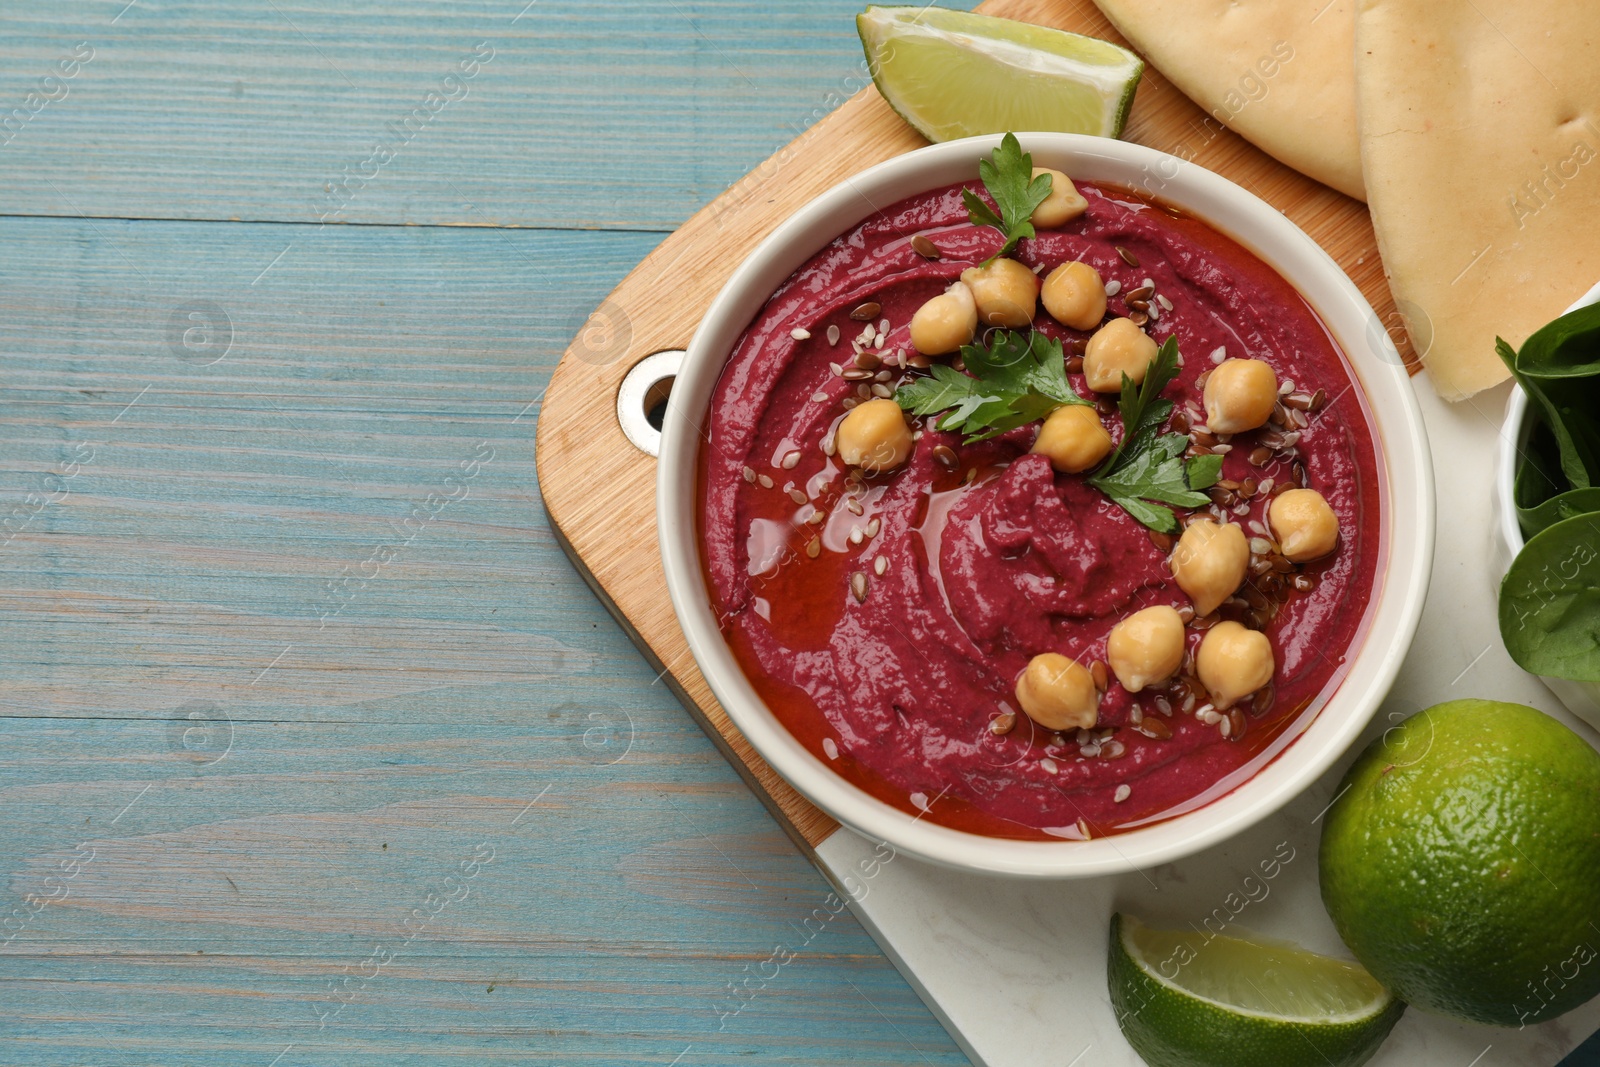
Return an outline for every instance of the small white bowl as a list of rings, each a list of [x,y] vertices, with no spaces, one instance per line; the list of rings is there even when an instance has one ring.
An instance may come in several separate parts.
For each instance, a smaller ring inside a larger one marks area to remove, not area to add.
[[[1496,588],[1525,544],[1514,503],[1514,483],[1518,457],[1525,446],[1532,426],[1527,420],[1528,397],[1521,387],[1513,383],[1501,432],[1495,479],[1498,525],[1494,541]],[[1600,683],[1574,681],[1536,675],[1573,714],[1600,729]],[[1568,308],[1568,312],[1600,301],[1600,284],[1598,284]]]
[[[733,274],[697,330],[671,393],[658,472],[657,499],[660,542],[669,593],[695,659],[725,711],[767,762],[798,790],[844,825],[908,854],[957,868],[1023,877],[1055,878],[1103,875],[1168,862],[1218,843],[1274,812],[1317,779],[1358,738],[1391,685],[1418,626],[1431,569],[1435,517],[1431,459],[1421,417],[1405,369],[1379,320],[1355,285],[1318,245],[1271,206],[1214,173],[1162,152],[1116,140],[1052,133],[1019,135],[1037,165],[1061,169],[1075,178],[1141,189],[1195,215],[1248,247],[1300,289],[1349,357],[1378,429],[1385,540],[1370,624],[1338,689],[1287,749],[1236,789],[1199,809],[1150,826],[1092,841],[1009,840],[970,834],[910,816],[854,787],[805,749],[765,706],[724,642],[709,603],[697,526],[697,468],[702,426],[713,387],[736,340],[782,282],[836,236],[856,225],[878,206],[960,181],[975,182],[978,162],[998,146],[999,137],[972,138],[923,148],[871,168],[819,196],[776,229]]]

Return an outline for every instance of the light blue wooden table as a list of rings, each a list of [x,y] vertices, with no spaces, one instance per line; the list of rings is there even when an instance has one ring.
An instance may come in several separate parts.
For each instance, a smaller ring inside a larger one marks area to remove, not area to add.
[[[818,937],[800,926],[829,893],[635,652],[561,555],[541,510],[532,457],[538,399],[559,354],[592,307],[669,230],[839,101],[861,69],[851,0],[634,0],[310,4],[303,0],[3,0],[0,9],[0,648],[5,670],[0,751],[0,1064],[465,1064],[964,1063],[964,1058],[846,910]],[[805,946],[772,976],[774,945]]]

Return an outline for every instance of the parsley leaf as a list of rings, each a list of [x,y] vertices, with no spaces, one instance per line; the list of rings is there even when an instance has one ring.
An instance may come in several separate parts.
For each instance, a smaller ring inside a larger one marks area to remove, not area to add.
[[[1221,473],[1222,457],[1214,455],[1196,457],[1186,461],[1182,458],[1190,443],[1188,436],[1158,431],[1172,413],[1173,404],[1159,395],[1176,375],[1178,352],[1175,338],[1166,339],[1137,389],[1125,374],[1118,408],[1124,428],[1123,441],[1087,480],[1144,525],[1168,534],[1177,531],[1178,521],[1169,507],[1198,508],[1211,503],[1203,490],[1215,484]]]
[[[978,344],[964,346],[961,352],[968,374],[938,363],[931,368],[931,377],[921,378],[897,390],[894,399],[904,409],[922,417],[945,412],[935,425],[938,430],[965,432],[968,442],[986,439],[1043,418],[1063,404],[1088,404],[1072,389],[1065,370],[1065,356],[1061,342],[1038,333],[998,331],[989,347]]]
[[[1008,133],[989,159],[979,161],[979,176],[999,210],[999,214],[970,189],[961,190],[972,224],[996,228],[1006,239],[1006,243],[991,259],[1010,254],[1020,239],[1036,236],[1030,220],[1033,212],[1051,193],[1052,177],[1046,173],[1034,178],[1031,154],[1023,152],[1014,134]]]

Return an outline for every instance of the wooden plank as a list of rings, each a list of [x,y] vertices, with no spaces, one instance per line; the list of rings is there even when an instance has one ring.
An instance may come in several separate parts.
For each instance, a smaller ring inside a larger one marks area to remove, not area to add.
[[[692,1047],[694,1062],[733,1063],[757,1050],[776,1062],[964,1063],[847,911],[834,912],[815,872],[772,829],[755,802],[662,694],[657,733],[642,735],[628,758],[612,764],[578,755],[541,714],[522,727],[232,722],[226,749],[184,747],[185,722],[0,719],[6,842],[0,870],[14,900],[51,898],[0,951],[0,1060],[33,1065],[143,1063],[158,1048],[162,1063],[270,1062],[288,1048],[283,1064],[374,1062],[665,1063]],[[727,987],[759,969],[780,942],[793,956],[746,995],[744,1011]]]
[[[925,143],[869,87],[736,185],[672,234],[607,298],[560,362],[546,398],[539,443],[541,489],[552,517],[583,566],[713,733],[746,766],[748,777],[769,796],[771,807],[813,846],[835,831],[837,825],[774,775],[728,719],[692,661],[671,609],[654,539],[653,459],[629,448],[609,416],[620,380],[637,361],[652,352],[686,346],[703,311],[739,262],[767,233],[810,199],[857,171]],[[1216,124],[1153,70],[1147,72],[1133,109],[1127,138],[1172,152],[1231,177],[1278,207],[1320,242],[1359,284],[1382,317],[1393,314],[1365,207],[1290,170]],[[1118,40],[1093,5],[1049,0],[991,0],[982,10]]]
[[[28,93],[83,41],[93,57],[46,91],[53,97],[13,131],[0,130],[0,212],[125,217],[670,229],[864,83],[863,57],[851,23],[858,0],[779,5],[733,0],[463,0],[443,6],[426,0],[330,5],[290,0],[251,5],[221,0],[103,0],[71,5],[25,0],[0,7],[0,114],[25,105]],[[408,120],[437,91],[436,110]],[[393,158],[373,156],[380,142]]]
[[[651,234],[0,218],[0,569],[8,684],[0,708],[0,918],[26,922],[0,954],[0,1061],[32,1064],[233,1063],[313,1064],[438,1062],[629,1063],[744,1062],[759,1048],[780,1062],[962,1063],[957,1051],[847,912],[806,942],[806,922],[829,888],[793,850],[572,573],[542,512],[531,451],[539,398],[560,351],[595,300],[656,243]],[[485,841],[496,856],[423,934],[410,941],[402,924]],[[735,1016],[727,985],[750,979],[780,942],[799,954]],[[318,1026],[377,944],[405,949],[324,1028]],[[397,543],[401,550],[350,596],[330,600],[326,585]],[[408,516],[450,477],[468,488],[409,538]],[[83,844],[95,857],[70,880],[46,883]],[[484,441],[495,453],[469,478],[459,466]],[[190,339],[168,336],[174,311]],[[68,896],[30,912],[60,885]]]

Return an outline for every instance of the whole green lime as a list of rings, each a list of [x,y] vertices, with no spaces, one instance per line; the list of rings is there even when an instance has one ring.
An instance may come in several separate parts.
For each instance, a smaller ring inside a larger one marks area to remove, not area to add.
[[[1483,700],[1459,700],[1435,706],[1406,720],[1369,746],[1347,773],[1324,826],[1319,853],[1323,902],[1345,943],[1371,974],[1402,1000],[1423,1009],[1491,1024],[1517,1027],[1558,1016],[1600,993],[1600,755],[1564,725],[1529,707]]]

